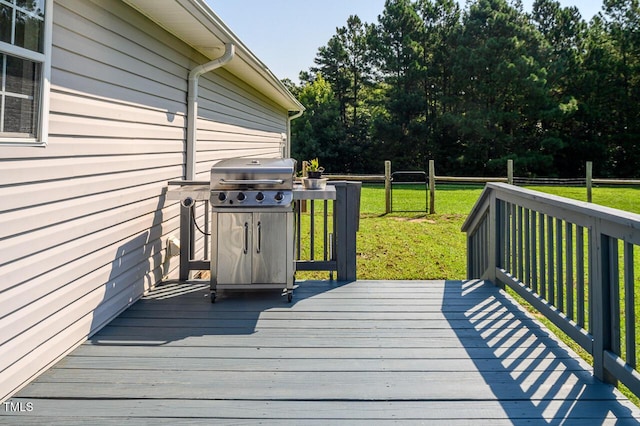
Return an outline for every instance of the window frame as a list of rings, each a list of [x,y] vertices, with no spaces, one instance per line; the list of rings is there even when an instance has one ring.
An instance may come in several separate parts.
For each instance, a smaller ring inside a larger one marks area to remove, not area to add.
[[[50,83],[51,69],[52,35],[53,21],[53,0],[45,0],[45,10],[43,34],[43,53],[38,52],[0,41],[0,54],[4,54],[36,62],[41,64],[40,77],[39,109],[36,113],[38,122],[36,128],[37,134],[33,137],[12,137],[0,136],[0,146],[15,146],[26,147],[30,146],[43,147],[47,145],[48,141],[49,119]]]

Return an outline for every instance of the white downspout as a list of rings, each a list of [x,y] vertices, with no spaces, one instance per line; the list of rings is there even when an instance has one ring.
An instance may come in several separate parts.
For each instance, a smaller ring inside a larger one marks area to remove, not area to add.
[[[287,126],[287,139],[288,137],[286,151],[283,156],[286,157],[291,157],[291,123],[294,119],[298,118],[303,115],[304,111],[304,109],[288,117]]]
[[[232,60],[235,54],[235,47],[233,43],[227,43],[225,46],[225,51],[222,56],[214,60],[196,67],[191,70],[188,77],[187,121],[186,158],[186,180],[195,180],[195,175],[196,146],[197,136],[198,98],[198,85],[199,77],[203,74],[212,71],[225,65]]]

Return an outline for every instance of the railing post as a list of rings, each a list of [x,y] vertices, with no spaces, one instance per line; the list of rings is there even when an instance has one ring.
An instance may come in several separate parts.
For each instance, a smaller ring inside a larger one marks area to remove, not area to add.
[[[513,185],[514,179],[514,163],[512,159],[508,159],[507,162],[507,183],[511,185]]]
[[[335,182],[336,194],[336,200],[334,206],[334,224],[336,236],[336,259],[337,277],[338,281],[356,281],[356,235],[359,228],[359,218],[360,202],[361,182]]]
[[[385,172],[385,183],[384,181],[385,189],[385,213],[387,214],[391,213],[392,209],[391,190],[391,161],[387,160],[384,162]]]
[[[589,241],[589,261],[590,293],[591,314],[590,318],[591,324],[591,331],[593,338],[593,353],[594,375],[599,379],[608,383],[617,383],[615,377],[608,373],[605,367],[605,351],[611,350],[612,346],[611,289],[610,252],[610,242],[611,238],[601,233],[599,221],[595,220],[590,230]]]

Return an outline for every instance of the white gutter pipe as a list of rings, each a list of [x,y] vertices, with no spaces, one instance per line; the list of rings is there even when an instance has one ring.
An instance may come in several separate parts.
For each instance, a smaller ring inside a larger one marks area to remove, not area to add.
[[[191,70],[188,77],[187,121],[186,158],[186,180],[195,180],[196,145],[197,139],[198,98],[198,85],[199,77],[203,74],[212,71],[225,65],[232,60],[235,54],[235,46],[232,42],[225,44],[225,51],[222,56],[214,60],[196,67]]]
[[[303,115],[304,111],[304,109],[303,109],[288,117],[287,126],[287,139],[288,137],[286,151],[288,152],[283,153],[284,157],[291,157],[291,123],[293,120],[298,118]]]

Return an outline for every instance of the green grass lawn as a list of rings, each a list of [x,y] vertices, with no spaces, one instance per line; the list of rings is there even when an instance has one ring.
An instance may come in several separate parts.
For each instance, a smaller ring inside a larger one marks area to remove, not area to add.
[[[595,187],[592,191],[592,202],[596,204],[636,213],[640,213],[640,187]],[[534,190],[574,199],[581,201],[587,201],[586,189],[577,187],[541,187],[533,186],[528,188]]]
[[[426,214],[425,187],[410,185],[393,187],[393,213],[385,214],[385,193],[383,185],[363,184],[361,198],[360,228],[357,237],[357,278],[363,280],[462,279],[466,278],[466,236],[460,229],[470,210],[482,191],[482,186],[456,186],[439,190],[436,197],[438,214]],[[297,272],[296,279],[326,279],[326,273],[314,272]],[[307,242],[303,232],[302,258],[308,258]],[[322,238],[320,232],[322,225],[317,217],[316,224],[316,242]],[[322,259],[321,247],[316,247],[315,258]],[[308,226],[307,217],[303,217],[303,229]],[[316,210],[319,217],[322,207],[318,202]]]
[[[436,195],[436,214],[426,214],[425,187],[412,185],[393,187],[393,212],[385,215],[384,187],[377,185],[364,185],[362,189],[360,229],[357,239],[358,260],[357,269],[359,279],[462,279],[466,277],[466,236],[460,230],[463,223],[482,190],[481,186],[461,187],[439,190]]]
[[[393,190],[393,212],[385,215],[384,188],[380,185],[363,185],[361,197],[361,217],[357,243],[358,255],[358,279],[462,279],[466,277],[466,236],[459,230],[484,188],[479,185],[442,185],[437,187],[435,202],[436,214],[425,214],[425,200],[424,187],[414,186],[399,186]],[[593,188],[593,202],[599,204],[640,214],[640,187]],[[573,187],[529,187],[531,189],[586,202],[586,189]],[[404,210],[417,210],[410,213]]]
[[[357,235],[357,277],[364,280],[447,279],[466,279],[466,235],[459,230],[483,190],[483,185],[438,185],[435,198],[435,214],[426,214],[425,187],[417,185],[396,185],[393,191],[393,213],[384,214],[385,208],[384,187],[379,184],[363,184],[361,202],[360,229]],[[594,203],[629,211],[640,213],[640,188],[593,188],[593,199]],[[586,202],[586,189],[573,187],[528,187],[531,189]],[[298,272],[297,279],[325,279],[327,274],[314,272]],[[316,252],[316,259],[322,258],[322,253]],[[320,230],[321,224],[317,223],[316,228]],[[318,214],[322,207],[318,206]]]

